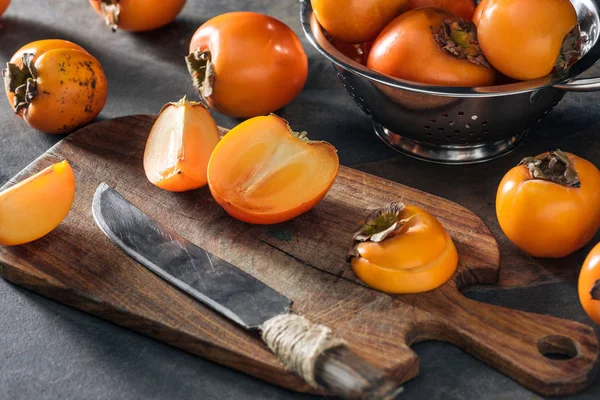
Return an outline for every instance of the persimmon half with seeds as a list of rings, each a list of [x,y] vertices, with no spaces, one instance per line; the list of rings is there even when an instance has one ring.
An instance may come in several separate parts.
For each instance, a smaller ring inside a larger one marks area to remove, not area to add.
[[[488,86],[494,83],[496,72],[488,63],[482,53],[477,40],[476,28],[472,22],[460,18],[444,10],[435,8],[421,8],[404,13],[389,24],[373,43],[367,62],[369,68],[393,77],[411,81],[443,86],[471,87],[476,86]]]
[[[62,221],[68,213],[74,200],[75,190],[75,177],[71,167],[67,161],[62,161],[49,167],[0,193],[0,245],[21,245],[39,239],[55,229]]]
[[[89,0],[96,13],[100,15],[113,30],[120,29],[127,31],[147,31],[159,28],[169,23],[174,20],[184,7],[186,0]]]
[[[16,52],[2,73],[9,101],[16,113],[35,129],[51,134],[67,133],[95,119],[104,107],[108,92],[107,80],[99,61],[79,46],[67,41],[52,39],[30,43]]]
[[[361,228],[354,236],[354,242],[348,256],[352,268],[358,277],[369,286],[380,291],[399,294],[418,293],[432,290],[442,285],[454,274],[458,264],[458,253],[452,240],[438,220],[426,211],[416,206],[406,206],[401,203],[393,203],[388,207],[378,210],[370,214]]]
[[[146,144],[143,163],[146,175],[150,182],[159,187],[166,190],[180,192],[199,188],[207,184],[207,165],[213,150],[220,139],[218,128],[214,120],[204,105],[200,103],[187,101],[185,97],[177,103],[170,103],[164,106],[151,130]]]
[[[580,59],[580,33],[576,10],[569,0],[484,0],[478,6],[474,18],[476,24],[481,48],[490,64],[504,75],[517,80],[527,80],[543,77],[554,71],[563,71]]]
[[[328,192],[336,178],[339,167],[339,161],[336,149],[329,143],[309,140],[304,132],[299,133],[292,131],[286,120],[273,115],[248,119],[227,133],[215,149],[211,157],[208,168],[208,180],[210,191],[217,202],[232,216],[243,221],[256,224],[275,224],[291,219],[307,211],[317,204]]]

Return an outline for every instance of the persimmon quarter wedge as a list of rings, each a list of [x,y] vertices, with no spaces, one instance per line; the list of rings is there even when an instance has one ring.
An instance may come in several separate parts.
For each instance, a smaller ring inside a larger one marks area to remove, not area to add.
[[[73,170],[66,160],[53,165],[0,193],[0,245],[19,245],[36,240],[44,236],[56,228],[68,214],[74,199],[75,189],[75,180]]]
[[[326,194],[332,185],[337,175],[339,163],[336,149],[330,143],[313,141],[306,138],[306,133],[293,132],[286,121],[274,115],[253,118],[242,123],[230,131],[216,147],[211,157],[208,168],[208,182],[211,193],[217,202],[232,216],[243,221],[256,224],[273,224],[291,219],[307,211],[318,203]]]
[[[200,103],[187,101],[185,97],[178,102],[165,105],[150,132],[146,145],[144,156],[144,170],[149,181],[160,188],[171,191],[180,192],[199,188],[207,184],[207,168],[209,159],[213,150],[219,141],[220,137],[216,123],[205,106]]]

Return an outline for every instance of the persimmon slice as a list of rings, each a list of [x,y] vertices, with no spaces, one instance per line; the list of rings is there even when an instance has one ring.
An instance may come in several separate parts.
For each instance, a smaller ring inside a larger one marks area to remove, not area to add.
[[[178,102],[165,105],[150,132],[146,145],[144,156],[144,170],[149,181],[162,189],[178,192],[200,188],[207,184],[207,166],[212,152],[220,139],[217,125],[205,106],[200,103],[187,101],[185,97]]]
[[[306,133],[293,132],[286,121],[274,115],[253,118],[246,121],[230,131],[215,148],[208,167],[208,181],[211,192],[216,201],[232,216],[243,221],[256,224],[272,224],[286,221],[307,211],[318,203],[326,194],[336,178],[339,166],[339,161],[336,150],[330,143],[307,140]]]
[[[0,193],[0,245],[19,245],[36,240],[44,236],[56,228],[68,214],[74,199],[75,189],[75,180],[72,168],[67,161],[63,161],[47,168],[12,187]]]

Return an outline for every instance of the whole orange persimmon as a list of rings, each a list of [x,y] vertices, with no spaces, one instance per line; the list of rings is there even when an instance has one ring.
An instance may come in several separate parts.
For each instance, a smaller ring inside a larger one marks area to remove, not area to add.
[[[319,23],[330,35],[348,43],[361,43],[374,40],[387,24],[408,8],[408,0],[311,0],[312,7]]]
[[[120,29],[128,31],[147,31],[159,28],[169,23],[174,20],[184,7],[186,0],[88,0],[98,15],[100,15],[113,30]]]
[[[4,82],[9,101],[16,113],[34,128],[46,133],[53,134],[66,133],[93,120],[103,108],[107,97],[107,80],[99,61],[79,46],[67,41],[53,39],[33,42],[23,47],[14,54],[3,73]]]
[[[0,17],[4,13],[10,4],[11,0],[0,0]]]
[[[591,319],[597,324],[600,325],[600,242],[590,251],[581,269],[578,282],[578,292],[580,301],[582,306]]]
[[[329,143],[309,140],[306,136],[306,132],[293,132],[286,121],[274,115],[252,118],[242,123],[227,133],[215,148],[208,164],[208,182],[211,193],[216,201],[232,216],[242,221],[255,224],[275,224],[291,219],[311,209],[324,197],[331,187],[338,173],[339,163],[336,149]]]
[[[246,118],[268,114],[290,103],[301,91],[306,81],[308,72],[308,60],[301,43],[296,35],[288,26],[276,19],[266,15],[250,12],[233,12],[220,15],[203,24],[194,34],[189,47],[190,54],[186,59],[194,85],[209,106],[220,113],[233,117]]]
[[[533,157],[527,157],[516,167],[510,170],[503,178],[498,188],[496,200],[496,211],[499,223],[506,236],[518,247],[525,252],[536,257],[561,258],[579,250],[591,240],[600,227],[600,172],[591,162],[571,154],[558,150]]]
[[[487,86],[493,84],[496,74],[494,69],[489,66],[478,45],[475,27],[471,22],[460,18],[444,10],[435,8],[421,8],[404,13],[389,24],[373,43],[367,62],[367,67],[396,78],[435,85],[468,87],[475,86]]]
[[[478,27],[479,43],[484,54],[492,66],[505,75],[518,80],[536,79],[550,74],[554,69],[563,70],[567,68],[580,58],[580,36],[576,11],[569,0],[484,0],[477,8],[474,19]]]
[[[476,7],[475,0],[409,0],[410,9],[433,7],[434,8],[438,8],[446,10],[464,19],[471,20]]]
[[[363,226],[354,236],[354,244],[349,254],[351,265],[357,276],[370,287],[389,293],[418,293],[435,289],[447,281],[454,273],[458,264],[458,254],[452,240],[438,220],[426,211],[416,206],[406,206],[401,203],[393,203],[389,207],[370,213]]]

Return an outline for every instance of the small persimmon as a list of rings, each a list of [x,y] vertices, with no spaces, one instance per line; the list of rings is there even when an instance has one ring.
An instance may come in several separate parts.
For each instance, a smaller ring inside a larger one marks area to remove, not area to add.
[[[466,20],[471,20],[475,11],[476,5],[474,0],[409,0],[410,9],[425,8],[438,8],[446,10]]]
[[[438,220],[426,211],[416,206],[405,206],[401,203],[393,203],[388,207],[371,213],[360,230],[354,235],[354,243],[348,256],[353,270],[362,281],[372,288],[389,293],[418,293],[432,290],[442,285],[454,274],[458,264],[458,254],[452,240]]]
[[[67,215],[73,202],[75,193],[75,180],[73,170],[66,160],[53,165],[9,188],[0,193],[0,245],[19,245],[39,239],[55,229]]]
[[[600,325],[600,243],[598,243],[591,251],[585,260],[579,275],[578,284],[578,292],[580,301],[582,306],[591,319],[597,324]]]
[[[500,226],[508,238],[523,251],[535,257],[559,258],[567,256],[585,246],[593,237],[600,227],[600,172],[591,162],[571,154],[557,150],[541,154],[536,157],[527,157],[505,175],[498,188],[496,200],[496,212]]]
[[[184,7],[186,0],[88,0],[98,15],[100,15],[113,30],[120,29],[127,31],[147,31],[159,28],[173,21]]]
[[[330,143],[309,140],[304,133],[293,132],[286,121],[274,115],[249,119],[228,132],[215,149],[210,159],[208,169],[208,180],[210,191],[217,202],[232,216],[243,221],[256,224],[274,224],[291,219],[307,211],[317,204],[328,192],[338,174],[339,162],[336,149]]]
[[[180,192],[199,188],[207,184],[207,166],[213,150],[220,139],[218,128],[214,120],[204,105],[200,103],[187,101],[185,97],[177,103],[170,103],[164,106],[151,130],[146,144],[144,156],[144,169],[147,177],[151,183],[165,190]]]
[[[485,56],[492,66],[508,77],[519,80],[535,79],[548,75],[554,70],[564,71],[580,58],[580,35],[576,10],[569,0],[483,0],[475,12],[474,21],[477,25],[480,46]]]
[[[390,23],[374,41],[367,62],[369,68],[390,76],[411,81],[436,85],[465,87],[480,86],[488,86],[494,83],[496,74],[494,69],[489,66],[478,45],[476,30],[473,23],[456,16],[444,10],[435,8],[422,8],[406,12]]]
[[[67,133],[95,119],[105,105],[108,90],[106,77],[100,63],[85,50],[71,42],[53,39],[30,43],[17,51],[3,71],[3,76],[8,98],[15,112],[31,126],[36,129],[49,134],[58,134]]]

